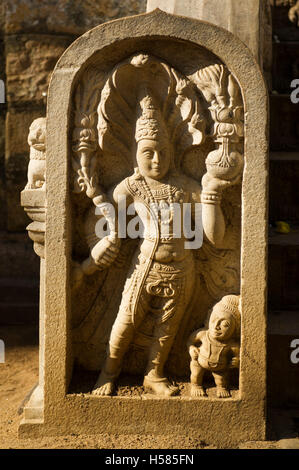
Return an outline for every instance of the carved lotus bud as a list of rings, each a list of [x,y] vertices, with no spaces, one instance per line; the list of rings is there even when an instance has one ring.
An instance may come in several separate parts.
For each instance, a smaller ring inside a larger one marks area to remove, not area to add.
[[[223,107],[225,108],[220,108],[220,109],[217,113],[217,120],[220,122],[233,122],[234,116],[234,115],[233,111],[229,108],[227,107]]]
[[[218,126],[218,131],[219,135],[224,136],[228,136],[233,135],[235,128],[233,124],[227,123],[219,123]]]

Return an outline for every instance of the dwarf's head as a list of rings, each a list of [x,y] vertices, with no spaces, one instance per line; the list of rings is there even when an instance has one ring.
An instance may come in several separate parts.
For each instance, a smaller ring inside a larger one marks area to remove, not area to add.
[[[239,305],[240,297],[235,295],[227,295],[222,298],[213,308],[209,320],[209,333],[211,338],[224,342],[232,338],[233,337],[238,338],[240,334],[240,321],[241,323],[240,310]]]

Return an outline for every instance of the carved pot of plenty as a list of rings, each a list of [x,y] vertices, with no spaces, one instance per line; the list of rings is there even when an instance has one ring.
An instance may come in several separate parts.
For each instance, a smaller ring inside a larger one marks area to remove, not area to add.
[[[241,154],[236,150],[230,147],[228,140],[225,139],[218,147],[215,151],[210,152],[206,160],[206,167],[209,175],[215,178],[226,180],[231,180],[235,178],[241,171],[243,167],[243,158]]]

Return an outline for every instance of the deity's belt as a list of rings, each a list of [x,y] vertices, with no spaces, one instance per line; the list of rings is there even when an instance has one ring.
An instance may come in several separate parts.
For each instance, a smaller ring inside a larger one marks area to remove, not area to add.
[[[154,261],[153,260],[147,274],[147,277],[154,277],[154,278],[167,280],[176,278],[177,279],[184,278],[192,272],[194,268],[194,263],[193,256],[189,255],[184,259],[180,261],[173,261],[169,263],[165,263]],[[147,259],[144,255],[140,254],[138,258],[139,262],[136,266],[136,268],[139,272],[143,272],[147,266]]]

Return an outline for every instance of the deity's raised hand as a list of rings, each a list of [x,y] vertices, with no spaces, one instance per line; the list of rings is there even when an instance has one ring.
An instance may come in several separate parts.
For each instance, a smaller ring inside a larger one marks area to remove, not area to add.
[[[235,185],[239,183],[241,178],[241,170],[239,173],[230,180],[226,180],[214,177],[208,172],[203,175],[202,180],[202,190],[205,192],[221,192],[225,189],[231,186]]]

